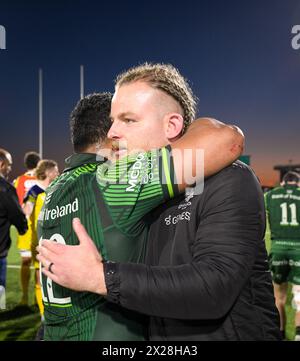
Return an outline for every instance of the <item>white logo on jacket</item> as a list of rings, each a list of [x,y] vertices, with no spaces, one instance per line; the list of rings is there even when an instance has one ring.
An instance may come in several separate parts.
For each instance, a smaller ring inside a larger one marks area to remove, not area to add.
[[[175,225],[181,221],[190,221],[191,212],[189,212],[185,211],[173,217],[170,214],[169,216],[165,218],[165,224],[168,226],[172,224]]]
[[[179,204],[178,209],[183,209],[183,210],[190,206],[192,205],[190,204],[192,204],[190,200],[194,197],[194,190],[192,187],[187,193],[186,191],[186,196],[184,202],[184,203]]]

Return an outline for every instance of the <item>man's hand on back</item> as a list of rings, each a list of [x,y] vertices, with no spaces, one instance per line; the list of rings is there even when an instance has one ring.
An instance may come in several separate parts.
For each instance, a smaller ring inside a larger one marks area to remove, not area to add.
[[[41,263],[43,267],[42,272],[48,277],[56,283],[67,288],[77,291],[87,291],[104,295],[107,293],[104,277],[102,258],[95,245],[78,218],[73,218],[73,228],[79,240],[79,245],[75,246],[60,244],[54,241],[47,240],[43,240],[41,244],[37,249],[39,253],[37,258]],[[48,270],[51,264],[51,272]]]

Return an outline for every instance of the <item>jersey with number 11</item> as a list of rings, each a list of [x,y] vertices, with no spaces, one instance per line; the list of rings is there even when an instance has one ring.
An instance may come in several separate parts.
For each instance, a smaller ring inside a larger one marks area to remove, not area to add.
[[[300,189],[295,185],[284,185],[286,186],[274,188],[274,189],[265,194],[266,208],[270,226],[272,240],[299,240],[300,243]]]

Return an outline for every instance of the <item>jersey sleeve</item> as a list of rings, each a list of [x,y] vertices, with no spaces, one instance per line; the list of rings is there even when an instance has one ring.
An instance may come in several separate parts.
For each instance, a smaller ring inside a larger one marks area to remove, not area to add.
[[[126,157],[111,165],[106,163],[99,166],[97,172],[97,181],[113,220],[120,226],[127,228],[134,224],[150,211],[162,203],[174,197],[179,193],[175,175],[171,147],[167,146],[157,150],[141,153]]]
[[[36,186],[34,186],[30,188],[23,200],[24,204],[27,202],[29,202],[33,204],[33,206],[36,202],[38,196],[41,192],[41,190]]]

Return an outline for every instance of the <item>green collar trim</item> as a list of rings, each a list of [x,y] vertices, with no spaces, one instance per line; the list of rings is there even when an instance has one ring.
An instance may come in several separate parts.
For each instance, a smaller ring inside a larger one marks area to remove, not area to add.
[[[74,168],[76,168],[85,164],[90,163],[101,163],[102,161],[97,160],[97,155],[93,153],[76,153],[65,159],[65,163],[66,169],[65,167],[64,172],[68,171]]]

